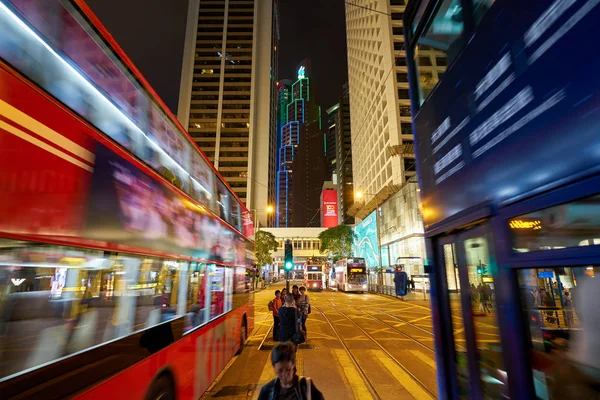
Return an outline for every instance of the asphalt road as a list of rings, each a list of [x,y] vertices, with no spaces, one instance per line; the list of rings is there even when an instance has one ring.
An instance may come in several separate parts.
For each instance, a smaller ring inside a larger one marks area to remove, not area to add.
[[[297,358],[298,375],[310,376],[327,399],[432,399],[436,397],[436,371],[429,301],[423,300],[422,294],[417,294],[404,301],[380,295],[325,291],[309,293],[312,309],[307,322],[308,341],[299,347]],[[263,385],[275,377],[269,358],[273,345],[271,328],[273,319],[267,308],[267,303],[273,296],[274,290],[283,287],[282,282],[256,294],[256,322],[255,329],[241,355],[234,358],[202,398],[225,399],[256,399]]]

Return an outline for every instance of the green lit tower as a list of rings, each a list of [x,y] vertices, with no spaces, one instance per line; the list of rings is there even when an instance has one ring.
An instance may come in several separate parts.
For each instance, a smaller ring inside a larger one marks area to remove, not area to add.
[[[310,60],[304,60],[297,68],[297,80],[291,84],[281,81],[279,87],[281,136],[278,157],[277,190],[277,226],[286,227],[319,226],[318,212],[320,208],[320,192],[327,175],[324,144],[325,134],[322,123],[322,113],[321,108],[316,102],[312,90],[314,83],[310,77]],[[283,98],[288,100],[285,112],[281,109]]]

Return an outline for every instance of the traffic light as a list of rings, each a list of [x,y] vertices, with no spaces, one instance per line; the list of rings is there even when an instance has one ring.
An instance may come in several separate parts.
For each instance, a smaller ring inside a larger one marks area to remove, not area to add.
[[[481,275],[485,275],[487,272],[487,268],[485,266],[481,265],[477,267],[477,274]]]
[[[285,248],[284,267],[285,271],[289,271],[293,270],[293,248],[291,243],[288,239],[285,244]]]

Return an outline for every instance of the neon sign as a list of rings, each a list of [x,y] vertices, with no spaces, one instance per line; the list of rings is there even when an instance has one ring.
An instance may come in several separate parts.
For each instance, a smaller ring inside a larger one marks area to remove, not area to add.
[[[537,230],[542,229],[541,221],[537,220],[533,221],[513,220],[511,221],[510,221],[509,225],[511,229],[526,229]]]
[[[306,67],[302,66],[298,69],[298,79],[302,79],[305,78],[305,68]]]

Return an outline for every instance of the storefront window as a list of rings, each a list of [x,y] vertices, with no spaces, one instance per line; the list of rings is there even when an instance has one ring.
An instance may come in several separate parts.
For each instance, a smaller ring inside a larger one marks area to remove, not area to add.
[[[475,237],[464,241],[470,295],[474,320],[475,334],[482,387],[485,395],[494,398],[500,398],[503,392],[504,371],[497,315],[498,310],[496,306],[494,280],[490,263],[490,255],[487,237]]]
[[[547,399],[585,399],[598,398],[598,389],[600,385],[600,340],[598,340],[600,323],[599,301],[600,285],[600,268],[596,266],[581,266],[575,267],[526,269],[518,272],[523,312],[527,319],[530,332],[534,386],[538,398]]]

